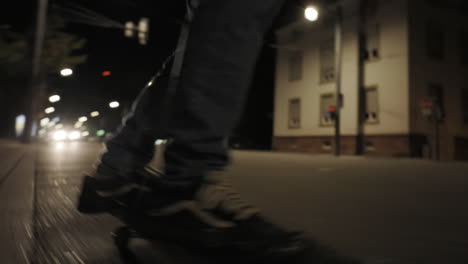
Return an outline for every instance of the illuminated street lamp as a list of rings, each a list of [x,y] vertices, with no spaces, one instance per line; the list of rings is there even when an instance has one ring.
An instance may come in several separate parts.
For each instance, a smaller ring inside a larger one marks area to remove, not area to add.
[[[53,107],[49,107],[47,108],[43,111],[47,114],[49,114],[55,112],[55,108]]]
[[[317,21],[319,16],[319,12],[318,12],[317,8],[313,7],[314,6],[308,6],[304,11],[304,17],[309,21]]]
[[[53,95],[49,97],[49,100],[52,104],[53,103],[60,101],[60,99],[61,99],[59,95]]]
[[[335,68],[335,74],[336,90],[335,92],[336,96],[335,109],[334,113],[335,119],[334,126],[335,124],[335,151],[335,156],[341,156],[341,131],[340,120],[341,118],[340,109],[343,103],[343,97],[341,91],[341,79],[342,57],[342,41],[343,35],[342,31],[343,25],[343,18],[342,9],[339,5],[334,12],[335,22],[335,26],[334,30],[335,40],[334,46],[335,54],[335,60],[334,64]],[[308,6],[304,11],[304,16],[306,20],[313,22],[318,20],[319,14],[318,9],[312,6]]]
[[[60,72],[61,76],[66,77],[71,76],[73,74],[73,70],[69,68],[64,68],[66,69],[62,69]]]
[[[81,123],[86,122],[88,120],[86,116],[81,116],[83,117],[78,118],[78,121]]]
[[[112,108],[118,108],[120,106],[119,102],[115,101],[113,101],[109,103],[109,107]]]
[[[97,111],[94,111],[90,113],[91,118],[92,117],[96,117],[100,115],[101,114]]]

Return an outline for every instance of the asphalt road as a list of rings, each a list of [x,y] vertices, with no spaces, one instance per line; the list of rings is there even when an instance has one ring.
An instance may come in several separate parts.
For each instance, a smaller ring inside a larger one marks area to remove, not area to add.
[[[267,216],[286,226],[302,229],[321,242],[332,246],[344,254],[357,257],[367,263],[380,264],[400,263],[405,264],[467,264],[468,258],[468,163],[438,163],[405,159],[397,160],[374,159],[354,157],[335,158],[326,156],[256,152],[234,152],[233,163],[226,172],[227,178],[240,190],[244,197],[260,207]],[[34,164],[20,165],[34,167],[35,175],[29,177],[20,170],[10,175],[0,187],[0,235],[0,246],[1,263],[121,263],[109,233],[120,224],[110,216],[81,216],[74,208],[83,171],[90,169],[98,156],[101,145],[89,143],[68,143],[59,145],[53,144],[39,146],[34,158]],[[6,250],[11,242],[20,254],[13,255]]]

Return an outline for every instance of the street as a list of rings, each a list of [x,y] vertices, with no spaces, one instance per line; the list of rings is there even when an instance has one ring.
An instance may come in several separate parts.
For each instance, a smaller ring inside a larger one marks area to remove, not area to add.
[[[245,199],[250,201],[262,209],[265,215],[286,226],[302,229],[322,243],[332,246],[340,253],[358,258],[366,263],[379,264],[399,263],[404,264],[457,264],[468,263],[468,163],[436,163],[429,161],[405,159],[382,159],[362,157],[347,157],[335,158],[330,156],[263,152],[237,151],[233,153],[233,163],[226,172],[227,177],[240,191]],[[102,148],[101,144],[77,142],[42,144],[30,147],[0,140],[0,258],[2,263],[121,263],[109,233],[120,225],[118,221],[107,215],[91,216],[80,215],[74,207],[83,171],[91,169]]]

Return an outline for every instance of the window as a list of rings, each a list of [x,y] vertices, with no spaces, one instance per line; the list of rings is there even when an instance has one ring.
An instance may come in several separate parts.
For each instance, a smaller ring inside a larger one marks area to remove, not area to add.
[[[463,121],[464,124],[468,124],[468,88],[464,88],[466,89],[462,89],[461,98],[461,106]]]
[[[428,96],[432,99],[434,110],[435,108],[435,113],[438,119],[441,121],[444,119],[445,112],[444,101],[443,86],[440,84],[429,84],[428,87]]]
[[[297,81],[302,79],[302,73],[303,55],[302,51],[291,51],[289,54],[289,81]]]
[[[320,82],[322,83],[331,82],[335,80],[335,61],[334,40],[332,39],[333,40],[328,40],[321,43],[320,48]]]
[[[429,58],[436,59],[440,60],[444,58],[444,51],[445,47],[444,42],[444,33],[442,25],[434,21],[429,21],[426,25],[426,53]]]
[[[380,57],[379,46],[380,48],[380,33],[379,26],[376,24],[371,24],[373,25],[368,25],[365,30],[364,39],[364,50],[363,52],[364,60],[369,61],[377,59]]]
[[[289,128],[300,128],[300,100],[299,98],[289,99]]]
[[[330,111],[329,112],[329,108],[334,106],[336,105],[336,101],[335,96],[332,92],[328,94],[322,94],[320,98],[320,125],[325,126],[329,126],[334,124],[334,117]]]
[[[364,119],[366,123],[378,123],[379,119],[378,98],[378,96],[377,87],[370,87],[365,89],[365,108]]]
[[[461,30],[460,35],[460,41],[459,45],[460,55],[460,59],[463,66],[468,66],[468,30],[464,29],[466,30]]]

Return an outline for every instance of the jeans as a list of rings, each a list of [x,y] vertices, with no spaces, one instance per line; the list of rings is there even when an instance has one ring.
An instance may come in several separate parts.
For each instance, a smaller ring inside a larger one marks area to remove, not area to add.
[[[171,80],[168,76],[157,79],[154,84],[143,91],[137,99],[131,112],[124,120],[116,135],[106,143],[107,150],[102,156],[100,166],[106,166],[116,169],[120,174],[129,175],[136,170],[143,168],[151,159],[154,151],[154,140],[171,137],[172,141],[167,147],[165,154],[165,163],[166,174],[163,180],[174,186],[187,186],[192,184],[207,171],[221,169],[229,163],[228,152],[225,141],[239,120],[246,100],[247,92],[264,36],[285,0],[204,0],[196,11],[195,16],[192,22],[180,75],[174,96],[168,105],[164,104],[167,94],[166,88]]]

